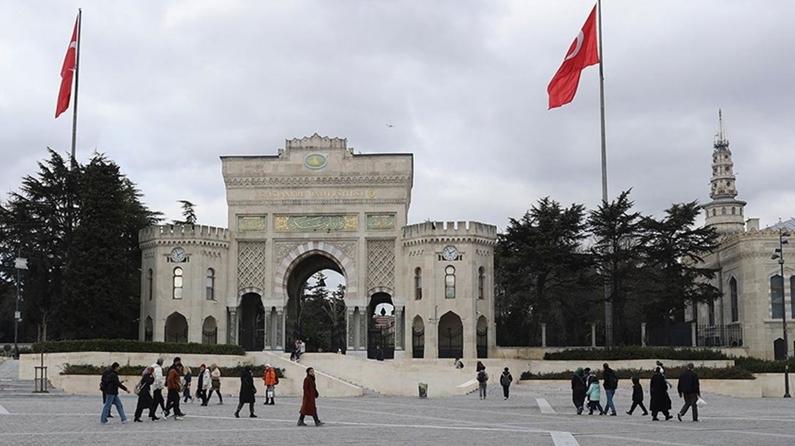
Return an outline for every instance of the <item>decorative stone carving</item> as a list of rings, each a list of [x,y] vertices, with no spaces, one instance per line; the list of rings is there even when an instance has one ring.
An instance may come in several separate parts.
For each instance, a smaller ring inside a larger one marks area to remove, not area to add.
[[[256,242],[240,242],[238,246],[238,289],[251,288],[256,288],[263,291],[265,284],[266,265],[265,256],[265,251],[266,243],[260,241]]]
[[[266,216],[262,215],[263,216],[238,216],[238,232],[244,232],[265,231],[267,227],[266,222]]]
[[[387,288],[394,289],[395,253],[394,246],[396,242],[392,239],[380,239],[376,240],[367,240],[368,289],[377,288]]]
[[[274,230],[277,232],[317,232],[356,231],[358,227],[358,220],[357,215],[279,215],[274,218]]]
[[[395,228],[395,214],[367,214],[366,219],[366,226],[368,230],[390,230]]]

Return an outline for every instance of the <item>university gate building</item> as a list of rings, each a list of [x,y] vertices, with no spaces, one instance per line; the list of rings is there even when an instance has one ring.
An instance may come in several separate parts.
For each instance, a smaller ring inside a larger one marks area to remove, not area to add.
[[[146,341],[225,343],[238,344],[251,351],[290,351],[297,333],[297,303],[307,280],[318,271],[332,269],[345,277],[345,353],[373,356],[420,358],[487,357],[495,345],[493,278],[493,251],[497,235],[495,226],[476,222],[429,222],[407,225],[413,181],[413,154],[360,154],[347,147],[347,139],[315,136],[288,140],[276,155],[220,157],[228,207],[228,229],[196,225],[163,225],[147,227],[138,234],[143,257],[139,338]]]

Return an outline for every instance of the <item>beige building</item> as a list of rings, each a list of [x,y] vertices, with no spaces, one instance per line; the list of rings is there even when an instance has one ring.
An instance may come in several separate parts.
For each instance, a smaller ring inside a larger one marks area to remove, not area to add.
[[[290,350],[297,333],[296,300],[308,278],[320,270],[332,269],[345,277],[346,333],[347,353],[374,356],[379,349],[386,358],[393,355],[419,358],[487,356],[495,344],[493,284],[493,251],[497,235],[495,226],[474,222],[431,222],[407,225],[413,180],[413,156],[409,154],[358,154],[343,139],[315,136],[288,140],[275,156],[221,156],[228,206],[228,228],[165,225],[146,228],[138,234],[142,253],[141,340],[240,344],[247,350]]]
[[[790,220],[760,230],[759,218],[745,219],[744,210],[745,202],[738,200],[732,157],[728,141],[721,130],[716,139],[713,152],[710,202],[705,205],[706,225],[715,227],[721,235],[720,248],[705,259],[705,265],[718,271],[713,284],[722,291],[722,298],[713,303],[699,305],[696,314],[698,345],[713,346],[742,346],[751,356],[773,359],[776,344],[780,354],[784,353],[782,314],[786,311],[790,355],[795,350],[792,346],[795,339],[795,281],[795,246],[784,244],[784,273],[782,278],[779,258],[772,258],[778,248],[780,233],[795,230],[795,220]]]

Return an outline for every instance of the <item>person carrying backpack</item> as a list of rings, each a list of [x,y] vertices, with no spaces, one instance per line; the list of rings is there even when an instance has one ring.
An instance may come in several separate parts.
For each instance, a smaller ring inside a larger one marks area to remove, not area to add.
[[[509,397],[509,388],[511,384],[513,379],[508,367],[505,367],[503,372],[500,377],[500,383],[503,389],[504,398],[506,401]]]
[[[479,384],[479,395],[481,400],[486,400],[488,375],[485,370],[485,366],[477,372],[477,380]]]

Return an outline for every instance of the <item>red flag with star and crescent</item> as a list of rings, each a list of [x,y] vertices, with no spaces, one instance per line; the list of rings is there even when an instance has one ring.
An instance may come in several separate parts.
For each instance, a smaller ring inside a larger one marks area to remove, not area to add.
[[[68,109],[70,102],[72,87],[72,83],[76,66],[78,27],[78,18],[75,23],[72,36],[62,65],[61,74],[62,78],[56,108],[55,119],[63,112]]]
[[[549,97],[549,109],[559,107],[572,101],[577,90],[581,72],[584,68],[600,62],[597,46],[596,23],[596,7],[595,5],[578,35],[569,48],[562,64],[551,80],[547,89]]]

